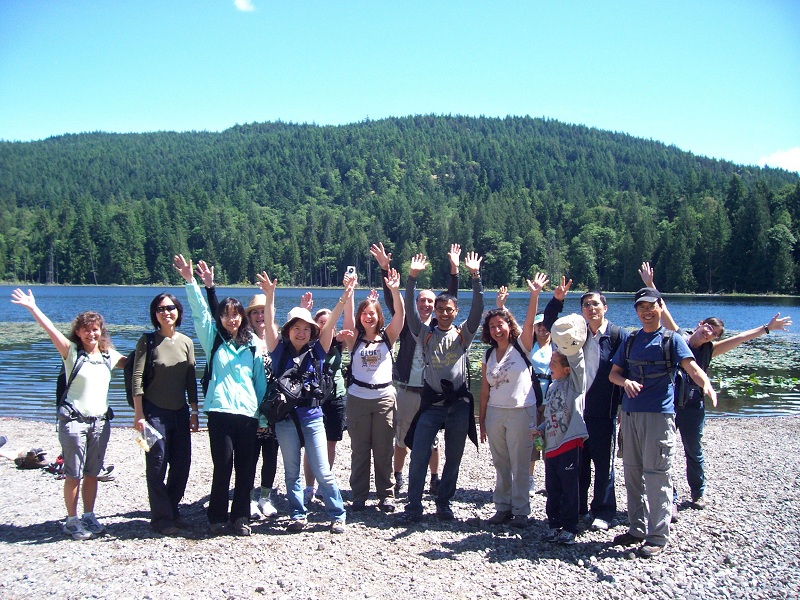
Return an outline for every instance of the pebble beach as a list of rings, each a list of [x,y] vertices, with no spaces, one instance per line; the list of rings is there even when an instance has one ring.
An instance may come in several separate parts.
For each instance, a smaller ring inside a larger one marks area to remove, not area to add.
[[[426,518],[422,523],[400,527],[393,516],[380,512],[372,498],[364,512],[349,513],[346,533],[333,536],[321,502],[313,502],[306,531],[286,534],[283,469],[279,458],[277,518],[253,523],[252,537],[210,536],[205,513],[212,474],[207,432],[193,434],[193,466],[181,514],[191,527],[176,537],[165,537],[150,530],[143,457],[131,428],[114,427],[105,462],[114,465],[115,481],[100,484],[95,514],[107,527],[107,535],[87,541],[74,541],[60,531],[65,515],[61,481],[43,470],[17,470],[12,460],[0,459],[0,550],[4,564],[0,576],[0,597],[9,599],[38,598],[338,598],[667,598],[800,598],[800,417],[744,419],[720,418],[707,420],[705,435],[708,509],[690,509],[682,448],[676,453],[680,513],[665,552],[650,560],[637,557],[631,549],[612,545],[613,536],[627,530],[621,458],[616,463],[618,514],[609,532],[580,532],[575,546],[560,546],[540,541],[547,528],[542,494],[532,498],[530,525],[522,529],[484,523],[493,514],[492,491],[495,476],[488,447],[467,445],[453,505],[456,522],[438,522],[432,498],[426,496]],[[8,437],[4,454],[41,446],[53,461],[60,452],[54,423],[0,418],[0,434]],[[349,443],[346,433],[333,466],[346,502],[349,498]],[[543,465],[537,463],[538,486],[543,487]],[[398,510],[403,509],[405,494],[400,494]]]

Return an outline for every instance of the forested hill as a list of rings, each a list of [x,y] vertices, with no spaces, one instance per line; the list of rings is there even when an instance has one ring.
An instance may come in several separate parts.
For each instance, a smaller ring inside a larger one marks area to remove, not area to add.
[[[383,240],[394,254],[393,263],[405,271],[410,255],[423,251],[433,262],[421,284],[445,287],[446,253],[451,241],[483,254],[486,286],[518,285],[535,270],[545,270],[553,278],[565,272],[578,286],[630,291],[640,286],[637,269],[642,260],[654,260],[661,289],[669,291],[798,292],[800,269],[800,176],[782,170],[747,167],[697,156],[654,141],[545,119],[419,116],[331,126],[268,123],[237,126],[221,133],[79,134],[26,143],[0,142],[0,273],[8,280],[67,283],[131,284],[178,281],[170,262],[175,251],[214,264],[219,283],[254,282],[256,272],[265,269],[285,285],[338,285],[347,264],[357,265],[363,281],[378,282],[369,244]]]

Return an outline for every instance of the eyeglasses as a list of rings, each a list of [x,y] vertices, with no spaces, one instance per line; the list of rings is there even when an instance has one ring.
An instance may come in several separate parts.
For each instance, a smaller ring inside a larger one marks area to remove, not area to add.
[[[458,310],[452,307],[436,307],[434,311],[438,314],[452,315]]]
[[[599,307],[603,304],[602,303],[597,301],[585,301],[582,305],[583,308],[588,308]]]
[[[225,320],[229,320],[227,321],[233,320],[240,319],[241,315],[237,313],[231,314],[226,314],[228,313],[221,315],[220,319]]]
[[[165,305],[163,306],[159,306],[155,309],[157,313],[162,313],[171,312],[177,310],[177,307],[174,305]]]

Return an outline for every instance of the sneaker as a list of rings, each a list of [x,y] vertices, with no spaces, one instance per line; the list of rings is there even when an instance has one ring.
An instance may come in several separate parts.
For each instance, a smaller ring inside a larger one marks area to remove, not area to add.
[[[704,497],[700,496],[700,497],[693,499],[691,503],[691,508],[698,510],[702,510],[707,507],[707,503]]]
[[[534,476],[529,476],[529,489],[528,493],[529,497],[534,497],[536,493],[535,485]]]
[[[603,519],[599,518],[595,518],[592,522],[590,528],[593,531],[608,531],[610,527],[610,523]]]
[[[512,520],[512,515],[511,511],[496,511],[494,515],[486,520],[487,523],[494,525],[502,525]]]
[[[440,483],[440,479],[438,474],[431,474],[431,478],[429,491],[430,495],[435,497],[439,495],[438,494]]]
[[[664,551],[665,546],[658,545],[646,543],[639,548],[638,553],[640,557],[645,558],[651,558],[660,554]]]
[[[394,475],[395,479],[394,492],[395,498],[404,490],[405,484],[402,472],[395,472]]]
[[[89,532],[94,535],[100,535],[104,533],[106,529],[96,518],[93,512],[91,513],[85,513],[80,519],[83,526]]]
[[[550,543],[554,543],[558,540],[561,530],[556,528],[551,528],[543,535],[542,540]]]
[[[363,500],[353,500],[350,507],[351,511],[356,512],[360,512],[366,510],[366,502]]]
[[[391,513],[395,512],[396,508],[393,498],[388,497],[380,498],[378,508],[385,513]]]
[[[258,507],[261,513],[266,517],[272,517],[277,514],[277,510],[269,497],[259,499],[258,503]]]
[[[114,465],[109,465],[103,468],[96,478],[99,482],[111,482],[115,481],[116,476],[111,473],[114,469]]]
[[[677,504],[672,504],[671,515],[671,523],[673,524],[678,522],[679,517],[678,508]]]
[[[249,517],[241,517],[236,519],[235,523],[233,525],[233,531],[235,535],[240,536],[251,536],[251,528],[249,524]]]
[[[314,495],[314,487],[305,487],[303,494],[303,501],[304,505],[308,506],[312,502]]]
[[[345,533],[346,526],[345,521],[341,520],[335,520],[331,522],[330,531],[333,534],[341,534]]]
[[[642,543],[644,539],[634,536],[628,532],[624,532],[626,533],[619,534],[613,538],[613,545],[628,546],[636,545]]]
[[[305,529],[307,521],[304,517],[299,519],[293,519],[287,526],[287,532],[299,532]]]
[[[63,527],[63,532],[68,535],[70,535],[75,540],[87,540],[94,537],[92,533],[86,529],[81,519],[75,517],[71,519],[68,518]]]
[[[456,518],[450,506],[446,505],[437,505],[436,515],[439,520],[446,521],[452,521]]]
[[[564,529],[562,529],[559,533],[555,541],[557,543],[564,545],[571,545],[575,544],[575,534]]]
[[[511,527],[518,528],[525,528],[528,524],[528,515],[514,515],[510,522]]]
[[[228,532],[228,523],[209,523],[209,530],[212,535],[222,535]]]
[[[422,514],[413,513],[406,510],[395,517],[399,525],[408,525],[415,524],[421,522],[423,518]]]
[[[250,520],[255,521],[261,520],[264,516],[261,511],[258,502],[253,499],[250,503]]]

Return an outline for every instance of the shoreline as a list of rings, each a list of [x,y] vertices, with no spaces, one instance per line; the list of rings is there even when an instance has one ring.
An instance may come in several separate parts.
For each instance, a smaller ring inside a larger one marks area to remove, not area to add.
[[[424,496],[426,519],[419,525],[397,527],[392,516],[379,512],[372,496],[365,512],[349,514],[345,535],[331,536],[322,504],[312,503],[308,529],[298,534],[285,534],[286,502],[280,495],[277,519],[254,523],[252,537],[209,536],[204,509],[210,487],[211,465],[207,434],[192,434],[193,463],[182,512],[191,527],[180,537],[164,537],[151,531],[142,456],[133,439],[133,428],[113,427],[105,465],[115,464],[116,481],[100,484],[95,513],[108,528],[107,536],[83,542],[73,541],[60,532],[64,516],[61,481],[42,470],[19,471],[9,460],[0,460],[4,491],[0,503],[0,541],[6,564],[0,579],[0,595],[6,598],[54,597],[139,598],[247,598],[255,595],[279,598],[473,598],[500,597],[547,598],[577,596],[588,598],[665,598],[796,597],[800,592],[800,457],[791,441],[800,439],[800,417],[765,417],[760,419],[720,418],[707,422],[705,437],[709,508],[703,511],[689,509],[682,448],[676,454],[680,515],[665,553],[651,560],[632,557],[631,550],[610,545],[614,535],[625,531],[626,515],[620,511],[610,532],[581,532],[574,547],[556,546],[539,541],[546,528],[543,495],[531,498],[531,522],[522,530],[479,523],[493,514],[491,491],[495,480],[488,446],[466,446],[453,507],[458,521],[444,524],[435,520],[432,498]],[[59,452],[54,423],[1,418],[0,433],[9,437],[3,451],[42,446],[53,461]],[[338,444],[334,473],[349,505],[349,438]],[[618,510],[626,509],[620,459],[615,466]],[[281,460],[275,482],[281,493],[285,490]],[[537,488],[543,485],[543,464],[536,469]],[[400,511],[406,501],[404,492],[397,503]]]

